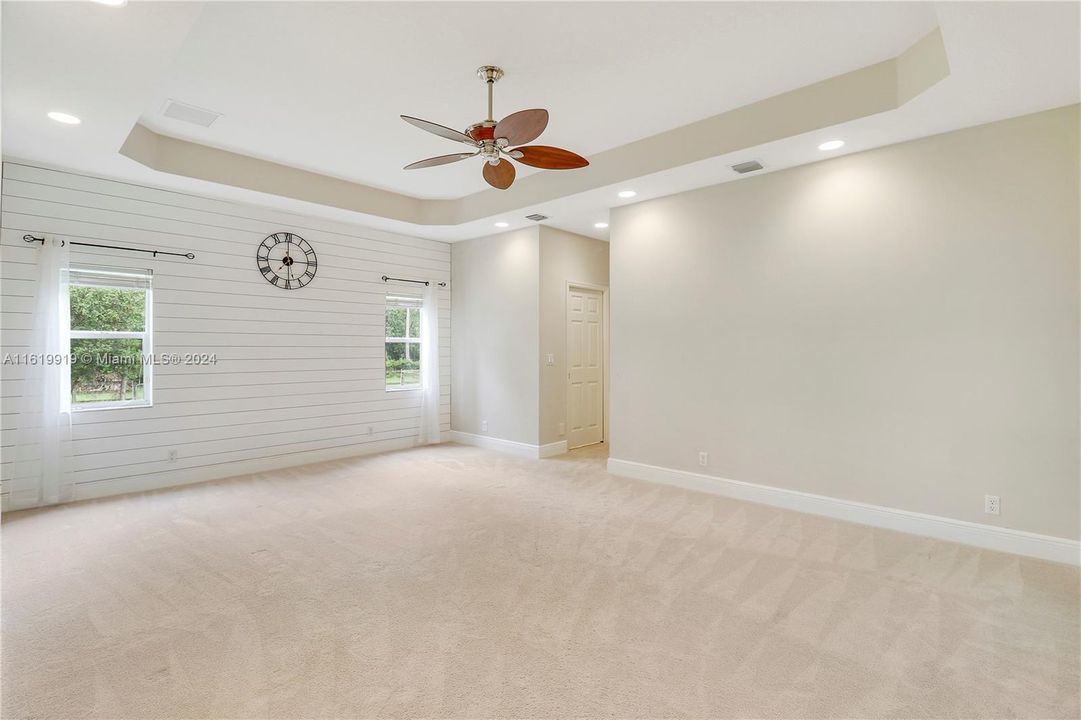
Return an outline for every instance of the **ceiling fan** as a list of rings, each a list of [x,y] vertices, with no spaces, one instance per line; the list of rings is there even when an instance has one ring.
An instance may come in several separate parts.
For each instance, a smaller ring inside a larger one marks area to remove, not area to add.
[[[537,139],[547,126],[549,115],[546,109],[532,109],[516,112],[497,122],[492,117],[493,86],[504,74],[501,68],[493,66],[481,66],[476,74],[487,83],[488,103],[487,120],[469,126],[464,133],[436,123],[401,114],[402,119],[417,127],[442,137],[469,145],[475,151],[438,156],[418,161],[405,166],[406,170],[433,167],[479,156],[485,160],[482,175],[489,185],[500,190],[509,189],[515,178],[515,167],[504,156],[530,166],[545,169],[573,169],[587,166],[589,162],[578,154],[556,147],[525,144]]]

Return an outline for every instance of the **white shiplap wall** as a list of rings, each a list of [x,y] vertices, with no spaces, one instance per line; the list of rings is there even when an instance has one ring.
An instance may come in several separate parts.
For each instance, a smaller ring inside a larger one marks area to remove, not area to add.
[[[187,483],[412,445],[419,423],[419,392],[385,392],[383,376],[384,298],[388,288],[416,292],[419,286],[381,282],[382,274],[450,282],[450,248],[445,243],[401,236],[289,213],[9,162],[3,166],[0,254],[0,340],[4,352],[27,351],[38,250],[21,239],[26,232],[83,241],[195,252],[193,260],[72,246],[71,262],[154,270],[154,349],[156,353],[217,353],[216,366],[155,366],[153,407],[77,412],[73,420],[76,499]],[[305,237],[317,251],[320,266],[315,280],[303,289],[287,291],[270,286],[257,271],[254,252],[264,236],[284,229]],[[450,287],[440,291],[441,426],[450,430]],[[0,430],[14,429],[22,371],[19,366],[0,367]],[[12,470],[9,433],[2,433],[2,476],[5,501]],[[177,449],[177,461],[168,462],[169,449]]]

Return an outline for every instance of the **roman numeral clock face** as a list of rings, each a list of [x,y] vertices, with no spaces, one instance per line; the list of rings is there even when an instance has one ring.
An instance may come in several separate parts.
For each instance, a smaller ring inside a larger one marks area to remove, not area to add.
[[[317,268],[316,254],[309,243],[298,235],[286,232],[280,232],[271,235],[264,239],[257,249],[257,263],[259,270],[267,281],[281,289],[296,289],[304,287],[314,278]]]

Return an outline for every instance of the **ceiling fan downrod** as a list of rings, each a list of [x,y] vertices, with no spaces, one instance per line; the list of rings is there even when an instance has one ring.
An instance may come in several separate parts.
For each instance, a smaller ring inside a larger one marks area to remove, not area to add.
[[[494,119],[493,104],[493,91],[495,82],[503,77],[504,71],[496,66],[486,65],[478,68],[476,72],[477,76],[485,81],[487,89],[488,112],[486,120],[467,129],[467,134],[474,138],[481,146],[480,153],[487,163],[494,166],[500,163],[500,149],[494,140],[494,129],[497,124]]]
[[[487,95],[488,105],[487,122],[494,122],[493,111],[493,84],[503,77],[504,72],[500,67],[487,65],[478,68],[476,72],[479,77],[487,83]]]

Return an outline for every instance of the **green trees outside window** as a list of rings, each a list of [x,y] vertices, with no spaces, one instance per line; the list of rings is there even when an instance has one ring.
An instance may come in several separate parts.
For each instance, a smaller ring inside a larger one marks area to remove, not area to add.
[[[72,284],[69,289],[71,334],[71,397],[73,406],[100,403],[146,400],[144,353],[144,335],[146,331],[147,290],[139,289],[88,286]]]
[[[387,301],[385,329],[385,377],[387,389],[404,389],[420,386],[420,303],[417,299],[388,296]]]

